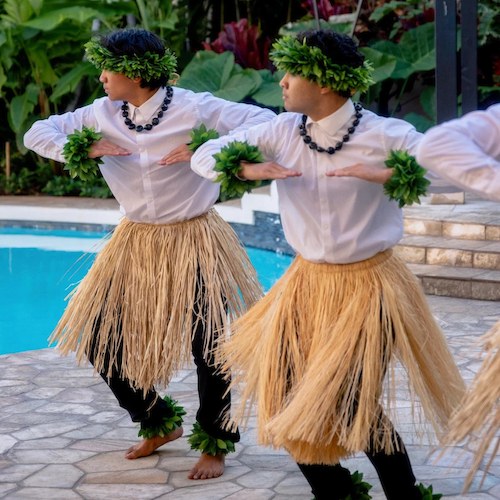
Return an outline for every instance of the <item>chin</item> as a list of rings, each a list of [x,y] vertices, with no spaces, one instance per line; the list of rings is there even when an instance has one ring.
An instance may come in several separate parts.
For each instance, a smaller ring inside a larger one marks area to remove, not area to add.
[[[284,107],[286,111],[290,112],[301,113],[301,114],[304,113],[303,108],[302,110],[300,106],[292,105],[294,104],[287,101],[284,101]]]

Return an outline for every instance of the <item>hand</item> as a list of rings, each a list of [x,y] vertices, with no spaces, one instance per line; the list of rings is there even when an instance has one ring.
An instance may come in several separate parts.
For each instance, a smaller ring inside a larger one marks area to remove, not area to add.
[[[284,179],[288,177],[297,177],[303,174],[300,172],[288,169],[274,162],[265,162],[263,163],[242,163],[242,168],[237,175],[243,180],[259,180],[280,179]]]
[[[359,163],[352,166],[342,168],[332,171],[326,173],[326,176],[333,177],[354,177],[379,184],[384,184],[388,182],[393,173],[393,169],[385,168],[381,169],[372,165],[367,165]]]
[[[88,155],[88,158],[94,158],[101,157],[106,155],[113,156],[126,156],[131,155],[131,151],[128,150],[121,147],[106,139],[102,139],[95,142],[91,145],[91,149]]]
[[[182,145],[173,150],[159,161],[157,163],[160,165],[171,165],[180,162],[189,162],[194,153],[191,151],[189,151],[187,144],[182,144]]]

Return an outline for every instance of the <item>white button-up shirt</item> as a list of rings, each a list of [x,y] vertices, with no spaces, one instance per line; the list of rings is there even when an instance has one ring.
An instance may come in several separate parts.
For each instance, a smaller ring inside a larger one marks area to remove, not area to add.
[[[277,181],[281,216],[286,239],[295,251],[311,262],[350,263],[367,259],[397,244],[403,236],[402,213],[396,201],[389,201],[382,185],[351,177],[326,177],[326,172],[360,163],[386,168],[384,163],[392,149],[408,149],[412,155],[421,136],[409,123],[401,120],[384,118],[364,109],[362,118],[354,133],[340,151],[332,155],[311,150],[298,133],[302,115],[295,113],[283,113],[270,122],[260,125],[240,134],[207,143],[196,152],[191,161],[192,168],[198,173],[212,180],[218,175],[213,171],[214,161],[211,155],[231,140],[247,140],[250,144],[258,146],[267,161],[273,161],[287,168],[302,172],[302,176]],[[352,101],[348,100],[338,111],[317,122],[307,119],[307,132],[318,145],[324,147],[333,146],[340,141],[352,125],[355,111]]]
[[[41,156],[63,162],[62,151],[68,135],[76,129],[81,130],[84,125],[103,133],[103,137],[132,152],[131,156],[103,156],[104,165],[100,165],[103,176],[120,205],[120,212],[132,221],[158,224],[171,223],[190,219],[206,212],[216,202],[219,192],[219,186],[197,175],[192,171],[188,162],[183,162],[172,165],[157,165],[158,161],[180,145],[191,142],[190,132],[204,123],[208,129],[215,128],[222,136],[233,130],[243,130],[270,120],[276,115],[270,111],[255,106],[233,103],[217,98],[208,93],[196,93],[175,87],[172,102],[157,126],[149,131],[138,132],[127,127],[122,116],[122,101],[112,101],[105,97],[73,112],[52,116],[46,120],[36,122],[24,137],[25,146]],[[159,89],[151,98],[138,108],[129,103],[129,116],[136,125],[145,125],[156,117],[166,95],[166,89]]]
[[[464,117],[444,123],[427,131],[417,150],[417,160],[424,167],[436,173],[453,184],[463,189],[468,190],[500,202],[500,103],[490,107],[485,111],[479,111],[468,113]]]

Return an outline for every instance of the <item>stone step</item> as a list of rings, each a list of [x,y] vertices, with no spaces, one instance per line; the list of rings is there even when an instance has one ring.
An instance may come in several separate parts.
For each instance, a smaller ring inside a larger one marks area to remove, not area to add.
[[[446,237],[467,240],[500,241],[500,219],[498,215],[465,214],[432,218],[428,218],[404,214],[404,228],[405,234],[428,236]]]
[[[419,278],[422,283],[424,291],[427,295],[435,295],[470,299],[500,301],[500,271],[490,271],[482,269],[449,267],[445,266],[422,264],[408,264],[408,266],[415,275]]]
[[[500,270],[500,242],[495,242],[483,240],[473,240],[453,239],[436,236],[428,236],[406,235],[396,247],[396,252],[406,263],[435,265],[444,266],[451,266],[461,268],[470,268],[486,270]]]

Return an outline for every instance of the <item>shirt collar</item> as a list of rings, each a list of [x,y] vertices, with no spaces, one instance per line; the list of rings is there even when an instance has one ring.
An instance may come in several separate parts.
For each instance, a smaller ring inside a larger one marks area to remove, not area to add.
[[[308,117],[306,122],[306,126],[313,124],[317,124],[327,135],[334,136],[349,120],[355,113],[354,105],[351,99],[348,99],[337,111],[318,121],[315,121]]]
[[[141,106],[137,107],[130,103],[129,104],[130,115],[133,120],[137,119],[137,111],[139,111],[141,119],[146,122],[150,122],[152,118],[154,118],[159,109],[162,104],[166,94],[166,88],[159,88],[157,92],[145,102]]]

